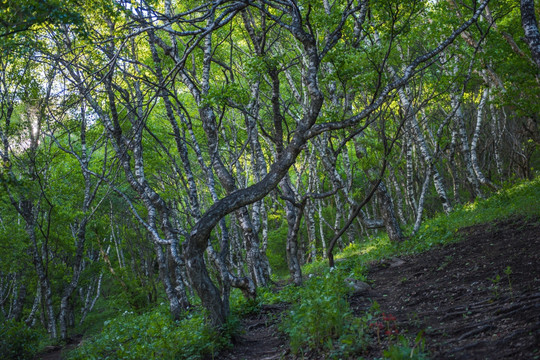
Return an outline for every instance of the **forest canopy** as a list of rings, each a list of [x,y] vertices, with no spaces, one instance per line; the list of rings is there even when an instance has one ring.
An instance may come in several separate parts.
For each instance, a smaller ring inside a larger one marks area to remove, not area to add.
[[[221,327],[230,315],[230,289],[237,288],[250,300],[275,277],[290,275],[291,282],[302,285],[302,265],[324,258],[333,266],[333,252],[383,232],[395,243],[417,234],[424,219],[494,193],[506,183],[535,177],[539,164],[540,64],[540,35],[534,1],[420,0],[238,0],[192,1],[160,0],[21,1],[3,0],[0,6],[0,321],[24,322],[26,327],[44,327],[51,338],[67,338],[70,330],[86,321],[100,297],[119,299],[135,310],[152,308],[165,301],[173,319],[181,319],[187,310],[202,304],[212,325]]]

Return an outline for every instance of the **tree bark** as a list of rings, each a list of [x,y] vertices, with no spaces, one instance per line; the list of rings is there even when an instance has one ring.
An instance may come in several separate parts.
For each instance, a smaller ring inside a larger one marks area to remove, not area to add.
[[[476,124],[471,144],[470,156],[473,169],[479,181],[483,184],[490,186],[493,190],[497,190],[497,186],[493,184],[490,180],[485,177],[479,165],[477,155],[477,149],[484,112],[485,107],[489,94],[489,88],[486,87],[483,92],[481,98],[480,102],[478,105],[476,118],[477,118]]]
[[[460,135],[461,148],[463,155],[463,159],[465,164],[466,174],[467,180],[471,186],[473,190],[473,197],[479,196],[477,197],[483,198],[483,195],[480,189],[478,178],[475,172],[472,159],[473,159],[472,154],[464,121],[463,111],[459,100],[456,94],[452,94],[452,106],[455,110],[455,116],[459,135]]]
[[[393,242],[400,242],[405,239],[401,229],[398,221],[395,215],[392,201],[388,193],[385,183],[381,181],[377,189],[377,194],[380,200],[381,204],[380,208],[387,233],[389,238]]]
[[[534,60],[538,68],[540,69],[540,32],[538,28],[538,23],[536,18],[534,4],[534,0],[521,0],[520,6],[521,12],[521,18],[522,26],[524,30],[525,34],[525,40],[531,52],[533,60]]]
[[[25,229],[31,241],[30,250],[38,277],[40,283],[41,291],[44,301],[45,310],[47,318],[47,330],[51,339],[56,339],[58,335],[57,333],[56,320],[53,304],[53,294],[49,278],[42,257],[39,253],[37,240],[35,230],[35,225],[34,208],[30,201],[26,200],[21,201],[21,207],[23,210],[26,223]],[[41,251],[49,251],[46,248]]]

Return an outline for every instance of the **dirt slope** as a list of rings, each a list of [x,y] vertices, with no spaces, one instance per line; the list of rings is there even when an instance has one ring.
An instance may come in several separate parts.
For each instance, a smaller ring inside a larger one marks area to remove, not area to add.
[[[464,241],[418,255],[375,264],[370,271],[369,279],[375,283],[368,296],[379,303],[382,311],[396,315],[398,331],[414,336],[421,330],[425,331],[426,348],[434,359],[540,359],[540,223],[513,219],[500,223],[466,228],[461,231]],[[366,298],[352,297],[352,304],[360,313],[366,302]],[[366,353],[367,358],[381,357],[381,349],[376,346]]]
[[[374,284],[367,294],[353,295],[349,300],[358,317],[375,301],[379,302],[382,311],[397,317],[396,326],[400,333],[415,338],[417,333],[423,330],[427,349],[432,359],[540,359],[540,221],[513,220],[498,223],[471,227],[462,230],[463,241],[414,256],[397,258],[375,264],[370,268],[369,279]],[[244,320],[245,333],[223,359],[290,359],[294,357],[286,351],[286,339],[277,333],[275,317],[284,309],[268,307]],[[381,336],[379,345],[374,333],[373,345],[361,355],[366,359],[378,359],[382,357],[382,351],[397,340]],[[319,359],[320,355],[308,355],[304,359]]]

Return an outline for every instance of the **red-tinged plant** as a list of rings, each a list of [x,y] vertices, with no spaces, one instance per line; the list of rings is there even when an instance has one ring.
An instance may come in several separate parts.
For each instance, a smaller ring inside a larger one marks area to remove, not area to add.
[[[399,334],[398,333],[398,331],[396,323],[397,318],[394,315],[390,314],[382,313],[382,317],[384,322],[385,322],[385,327],[386,329],[385,334],[390,337],[390,336]]]
[[[379,322],[372,322],[374,323],[370,323],[369,327],[375,329],[377,336],[378,343],[380,344],[380,331],[384,329],[384,327],[383,323]]]

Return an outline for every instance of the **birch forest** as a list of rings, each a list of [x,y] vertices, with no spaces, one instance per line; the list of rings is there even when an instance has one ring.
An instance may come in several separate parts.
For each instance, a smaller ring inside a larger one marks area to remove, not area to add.
[[[201,342],[149,353],[139,350],[140,358],[234,359],[220,350],[234,345],[234,322],[244,310],[270,296],[275,285],[293,294],[310,288],[309,269],[318,266],[329,282],[338,271],[342,253],[380,237],[397,249],[422,236],[430,218],[445,217],[522,182],[536,179],[540,165],[540,33],[538,27],[540,2],[528,0],[0,0],[0,300],[0,336],[6,349],[18,337],[38,337],[41,345],[29,352],[4,353],[5,358],[31,358],[44,347],[63,347],[77,336],[97,334],[123,316],[149,331],[151,316],[162,316],[161,334],[174,330],[200,334]],[[121,356],[118,349],[132,346],[119,339],[110,350],[74,358],[139,358],[135,352]],[[333,358],[322,339],[305,358]],[[289,358],[300,358],[291,336]],[[348,352],[334,358],[361,358]],[[368,331],[376,344],[379,332]],[[341,332],[323,337],[341,339]],[[329,306],[339,309],[342,299]]]

